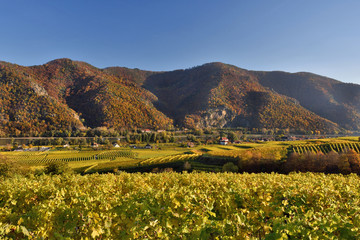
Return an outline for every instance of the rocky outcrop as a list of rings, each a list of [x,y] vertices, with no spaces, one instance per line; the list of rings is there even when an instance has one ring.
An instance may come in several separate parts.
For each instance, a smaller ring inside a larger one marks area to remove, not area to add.
[[[48,94],[46,90],[41,86],[33,81],[30,81],[30,85],[31,87],[38,96],[48,96]]]
[[[211,108],[205,111],[203,111],[197,115],[189,115],[185,118],[187,119],[188,127],[202,128],[213,127],[220,128],[231,124],[232,120],[235,118],[235,114],[229,109],[223,106],[221,107],[215,108]]]

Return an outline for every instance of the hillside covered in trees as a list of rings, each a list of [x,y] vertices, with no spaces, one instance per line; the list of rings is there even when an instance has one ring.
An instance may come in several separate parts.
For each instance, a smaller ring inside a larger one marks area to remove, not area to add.
[[[223,63],[209,63],[189,69],[164,72],[156,72],[120,67],[112,67],[100,69],[83,62],[73,61],[69,59],[58,59],[42,65],[26,67],[0,61],[0,135],[37,135],[45,131],[56,130],[72,131],[78,129],[104,127],[118,130],[140,128],[163,129],[179,126],[194,128],[217,127],[284,128],[307,131],[336,132],[340,129],[360,130],[360,86],[341,82],[336,80],[309,73],[264,72],[247,70]]]
[[[157,100],[156,96],[145,89],[138,87],[134,82],[107,74],[103,71],[88,64],[67,59],[58,59],[41,66],[25,67],[1,62],[0,67],[0,102],[1,106],[0,121],[2,132],[12,134],[18,132],[30,133],[34,131],[43,132],[54,128],[66,130],[76,128],[89,127],[93,128],[103,126],[116,129],[141,127],[154,128],[166,128],[172,125],[172,120],[156,109],[152,103]]]
[[[337,124],[317,115],[301,106],[296,99],[280,94],[260,84],[256,76],[249,71],[232,66],[220,63],[212,63],[187,70],[180,70],[171,72],[155,74],[148,77],[144,83],[144,87],[154,93],[158,98],[156,105],[159,109],[172,118],[179,124],[183,124],[188,127],[195,127],[199,128],[208,127],[236,127],[240,126],[262,128],[286,128],[310,130],[332,131],[338,128]]]

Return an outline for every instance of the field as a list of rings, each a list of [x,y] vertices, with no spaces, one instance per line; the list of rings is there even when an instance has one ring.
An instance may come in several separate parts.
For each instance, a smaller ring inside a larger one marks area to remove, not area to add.
[[[355,143],[351,142],[340,142],[336,143],[330,143],[310,144],[296,145],[292,146],[289,150],[292,152],[299,153],[299,154],[307,152],[314,152],[314,153],[318,152],[327,153],[331,151],[338,152],[338,153],[347,151],[347,150],[351,149],[358,153],[360,153],[360,143],[358,142]]]
[[[360,173],[360,165],[356,167],[353,160],[358,156],[360,146],[357,138],[338,138],[301,141],[277,142],[255,142],[224,146],[218,145],[200,145],[193,148],[188,148],[173,144],[164,144],[154,149],[141,149],[125,148],[106,150],[52,150],[44,152],[1,152],[10,160],[41,172],[48,163],[65,162],[76,172],[83,175],[68,173],[56,175],[30,174],[0,177],[0,239],[360,239],[360,176],[353,174],[295,173],[286,174],[269,173],[283,171],[288,166],[300,167],[296,171],[311,171],[324,165],[324,172],[329,172],[326,163],[329,159],[331,165],[337,158],[340,168],[336,170]],[[263,172],[258,174],[242,173],[218,173],[229,170],[224,166],[233,164],[229,171],[242,172]],[[344,159],[351,159],[347,163],[352,165],[344,165]],[[353,150],[353,155],[347,155],[349,149]],[[294,161],[293,152],[299,156]]]
[[[53,150],[42,152],[6,152],[0,153],[8,159],[13,160],[19,163],[29,166],[34,169],[43,168],[46,164],[54,162],[66,162],[71,168],[80,173],[86,173],[92,169],[92,173],[94,170],[105,171],[111,171],[116,168],[129,167],[137,166],[138,163],[143,162],[152,162],[154,159],[160,163],[172,156],[174,160],[178,157],[185,160],[187,156],[185,153],[188,149],[172,147],[163,150],[161,149],[133,149],[127,148],[119,150],[84,151],[70,150],[60,150],[62,151]]]
[[[0,182],[0,239],[160,239],[360,239],[360,178],[356,175],[330,175],[307,173],[299,173],[287,175],[275,174],[183,173],[139,174],[121,173],[117,175],[112,174],[72,175],[45,175],[27,178],[19,177],[5,179]]]
[[[322,139],[298,141],[250,142],[224,146],[215,144],[209,145],[200,145],[193,148],[181,147],[176,144],[163,144],[154,149],[136,149],[125,147],[109,150],[85,150],[81,151],[73,150],[52,150],[44,152],[2,152],[7,158],[28,166],[34,169],[42,169],[47,164],[53,162],[67,162],[70,167],[76,172],[80,173],[109,172],[115,172],[120,170],[131,172],[150,172],[154,170],[159,171],[166,169],[170,169],[177,171],[189,170],[191,164],[191,170],[217,172],[222,171],[223,165],[229,162],[239,165],[239,160],[244,167],[243,171],[247,171],[252,170],[245,166],[253,163],[248,162],[253,158],[267,159],[271,159],[273,167],[268,167],[264,166],[258,171],[263,171],[262,169],[267,168],[268,172],[274,171],[278,171],[279,167],[291,153],[303,154],[307,152],[322,153],[336,152],[341,153],[351,149],[358,153],[360,152],[360,144],[357,138],[353,137],[346,137],[348,138]],[[191,163],[186,170],[184,166],[186,162]]]

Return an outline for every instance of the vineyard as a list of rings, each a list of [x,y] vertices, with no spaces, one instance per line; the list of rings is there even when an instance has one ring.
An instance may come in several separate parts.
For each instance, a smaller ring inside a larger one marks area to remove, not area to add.
[[[49,176],[45,175],[30,178],[18,177],[3,179],[0,183],[0,239],[7,239],[360,239],[360,178],[356,175],[332,175],[305,173],[299,173],[286,175],[278,174],[260,174],[200,173],[182,174],[178,173],[142,174],[119,173],[119,175],[107,174]]]
[[[183,154],[179,155],[172,155],[163,157],[159,157],[151,158],[145,160],[141,162],[141,165],[151,165],[168,163],[180,161],[191,161],[196,160],[199,156],[200,158],[201,154]]]
[[[120,169],[125,170],[130,168],[133,169],[139,167],[145,167],[143,171],[151,170],[151,165],[160,165],[164,166],[167,164],[191,161],[195,161],[202,154],[192,153],[184,154],[183,151],[151,151],[151,150],[140,152],[142,156],[138,157],[139,153],[131,150],[106,150],[104,151],[59,151],[37,152],[13,152],[6,154],[6,158],[27,165],[37,167],[45,166],[47,164],[55,162],[66,162],[70,164],[76,172],[81,173],[108,172],[113,172],[114,169]],[[153,157],[143,158],[148,154]]]
[[[231,162],[239,167],[239,172],[278,172],[285,173],[292,170],[299,171],[297,166],[304,165],[303,157],[304,153],[309,153],[315,154],[321,152],[325,155],[323,160],[316,160],[321,162],[329,162],[327,169],[323,163],[324,171],[330,171],[330,161],[325,160],[326,154],[333,153],[339,153],[338,157],[345,159],[341,155],[349,152],[348,150],[352,149],[354,153],[360,153],[360,143],[351,139],[318,139],[309,141],[289,142],[242,143],[244,144],[226,146],[216,145],[203,145],[190,149],[172,145],[167,147],[163,146],[158,149],[135,149],[84,151],[66,150],[66,151],[26,152],[6,152],[0,153],[8,159],[26,165],[34,170],[41,171],[46,164],[57,162],[66,162],[76,173],[93,173],[97,172],[102,173],[118,171],[137,172],[145,172],[162,171],[166,169],[180,172],[185,170],[196,171],[216,172],[223,171],[222,167],[227,163]],[[356,160],[350,163],[344,162],[345,165],[350,164],[350,168],[345,169],[340,163],[344,160],[339,160],[336,165],[343,170],[331,170],[334,172],[349,171],[356,173],[360,172],[356,166],[359,165]],[[302,163],[292,161],[292,166],[288,160],[292,153],[297,153]],[[317,171],[321,171],[320,170],[305,163],[309,165],[306,169]],[[315,156],[305,154],[314,159],[322,156],[319,155]]]
[[[293,152],[301,154],[307,152],[312,152],[316,153],[318,152],[327,153],[333,151],[338,153],[345,152],[351,149],[358,153],[360,153],[360,143],[356,142],[346,142],[340,143],[342,142],[339,142],[335,143],[315,144],[310,144],[294,145],[289,147],[289,152]]]
[[[128,158],[132,158],[136,157],[136,154],[130,151],[124,150],[112,150],[110,151],[104,151],[100,152],[88,151],[89,152],[83,151],[66,151],[44,152],[32,152],[16,154],[11,154],[6,155],[7,158],[13,160],[26,164],[33,165],[43,165],[49,163],[62,161],[60,162],[77,162],[82,161],[105,160],[114,160],[121,157]]]

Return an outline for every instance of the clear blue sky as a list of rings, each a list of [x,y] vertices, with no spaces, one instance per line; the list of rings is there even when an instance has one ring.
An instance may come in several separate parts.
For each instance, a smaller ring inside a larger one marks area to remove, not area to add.
[[[328,76],[346,82],[360,83],[360,0],[217,0],[183,0],[179,1],[165,0],[128,0],[124,1],[90,0],[2,0],[0,4],[0,60],[28,66],[42,64],[54,59],[64,57],[87,62],[97,67],[120,66],[150,70],[172,70],[182,68],[187,68],[209,62],[220,61],[251,70],[281,70],[293,72],[306,71]]]

